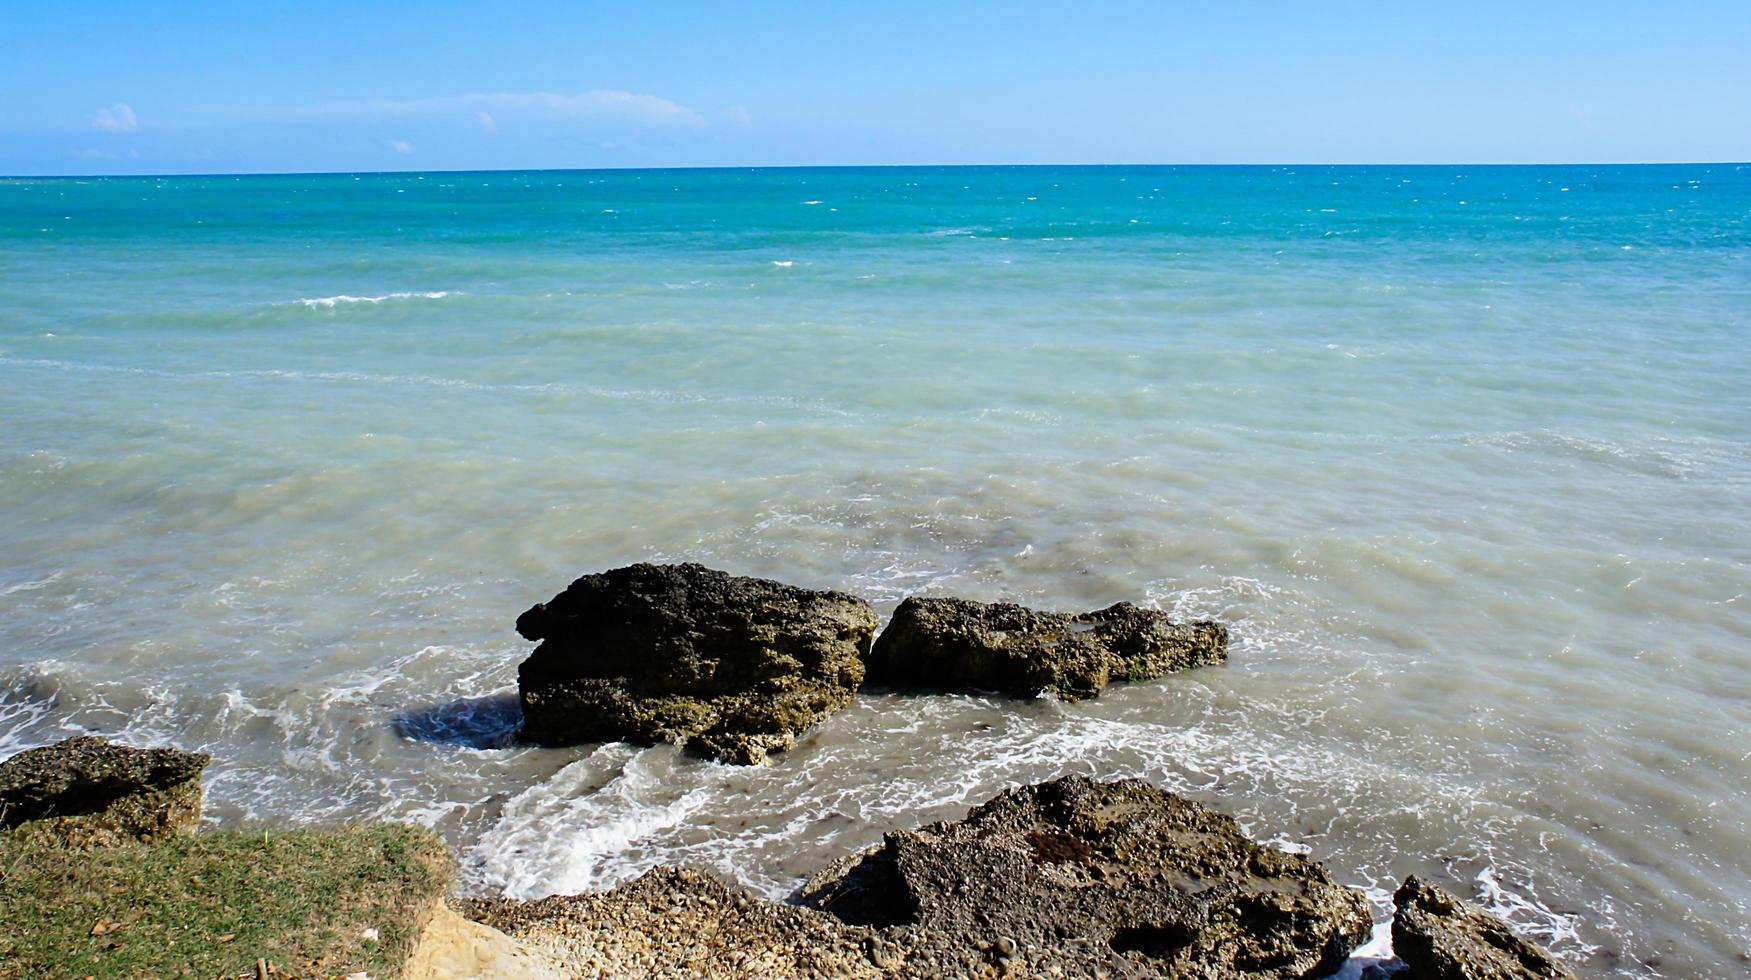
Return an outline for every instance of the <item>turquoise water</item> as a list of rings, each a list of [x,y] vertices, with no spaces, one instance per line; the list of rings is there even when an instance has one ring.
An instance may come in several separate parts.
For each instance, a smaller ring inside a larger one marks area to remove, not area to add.
[[[1381,902],[1403,874],[1425,873],[1505,913],[1593,975],[1740,977],[1751,944],[1751,236],[1751,167],[996,168],[490,173],[0,181],[0,754],[86,730],[212,750],[210,816],[221,823],[397,817],[439,826],[463,855],[467,887],[526,895],[606,886],[660,860],[716,869],[781,895],[810,869],[895,827],[955,815],[1009,783],[1072,771],[1142,775],[1232,811],[1259,836],[1309,851]],[[1232,664],[1120,689],[1087,704],[1011,704],[978,697],[865,698],[768,770],[728,770],[661,749],[513,747],[516,615],[582,572],[644,559],[686,560],[866,595],[884,612],[912,591],[1083,608],[1127,598],[1232,623]]]

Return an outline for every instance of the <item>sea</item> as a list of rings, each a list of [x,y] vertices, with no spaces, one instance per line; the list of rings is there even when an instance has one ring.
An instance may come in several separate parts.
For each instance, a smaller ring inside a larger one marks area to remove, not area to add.
[[[878,843],[884,831],[955,817],[1006,787],[1072,773],[1140,777],[1233,814],[1254,837],[1312,856],[1370,895],[1384,923],[1395,883],[1414,872],[1494,910],[1591,977],[1745,977],[1751,955],[1751,165],[974,167],[473,172],[0,180],[0,756],[83,732],[212,752],[206,821],[220,827],[400,820],[436,827],[458,852],[464,891],[525,897],[608,888],[662,862],[713,871],[780,898],[828,860]],[[766,768],[726,767],[662,746],[523,747],[516,742],[517,615],[580,575],[637,561],[683,561],[865,596],[884,617],[906,595],[952,595],[1076,611],[1125,600],[1231,626],[1230,663],[1124,686],[1085,703],[869,691]]]

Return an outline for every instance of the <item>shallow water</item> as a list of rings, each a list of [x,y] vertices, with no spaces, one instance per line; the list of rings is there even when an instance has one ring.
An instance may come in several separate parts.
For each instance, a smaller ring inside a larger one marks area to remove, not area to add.
[[[434,824],[459,848],[467,887],[526,895],[604,887],[661,861],[717,869],[779,896],[827,859],[870,844],[886,829],[952,816],[1007,785],[1072,772],[1140,775],[1228,810],[1258,836],[1309,852],[1381,902],[1412,871],[1488,903],[1595,975],[1741,977],[1751,941],[1751,606],[1751,168],[1716,167],[1012,168],[547,173],[0,181],[0,755],[84,730],[213,751],[209,816],[220,823],[398,818]],[[914,591],[1085,609],[1127,598],[1233,626],[1231,664],[1121,688],[1083,704],[870,694],[768,769],[737,769],[621,744],[548,751],[514,746],[515,615],[583,572],[643,560],[684,560],[866,595],[883,613]]]

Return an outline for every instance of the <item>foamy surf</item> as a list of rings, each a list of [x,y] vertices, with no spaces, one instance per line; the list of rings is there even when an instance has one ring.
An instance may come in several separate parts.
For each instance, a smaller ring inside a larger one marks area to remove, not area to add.
[[[709,793],[702,786],[679,792],[666,772],[674,765],[676,750],[666,747],[643,749],[623,743],[608,743],[507,802],[497,823],[485,833],[470,854],[475,878],[483,884],[512,897],[527,898],[553,894],[572,894],[602,888],[628,879],[659,862],[653,857],[638,858],[634,845],[686,821],[708,801]]]
[[[442,290],[418,292],[410,291],[397,292],[373,296],[363,296],[344,294],[322,297],[296,299],[293,303],[309,308],[318,308],[331,309],[341,305],[358,304],[379,304],[390,300],[421,299],[437,300],[460,294],[454,291]]]
[[[42,589],[60,581],[64,574],[64,570],[57,570],[44,577],[10,584],[0,584],[0,597]]]

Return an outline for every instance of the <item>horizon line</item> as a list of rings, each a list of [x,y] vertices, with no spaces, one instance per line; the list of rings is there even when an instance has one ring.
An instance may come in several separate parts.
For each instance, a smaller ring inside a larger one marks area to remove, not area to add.
[[[370,169],[154,172],[147,171],[53,174],[0,174],[0,180],[61,180],[228,177],[379,176],[446,174],[661,172],[687,171],[884,170],[1135,168],[1265,168],[1316,167],[1345,168],[1384,167],[1475,167],[1479,168],[1576,167],[1749,166],[1751,160],[1661,161],[1591,161],[1483,162],[1280,162],[1110,163],[978,163],[710,165],[395,169]]]

